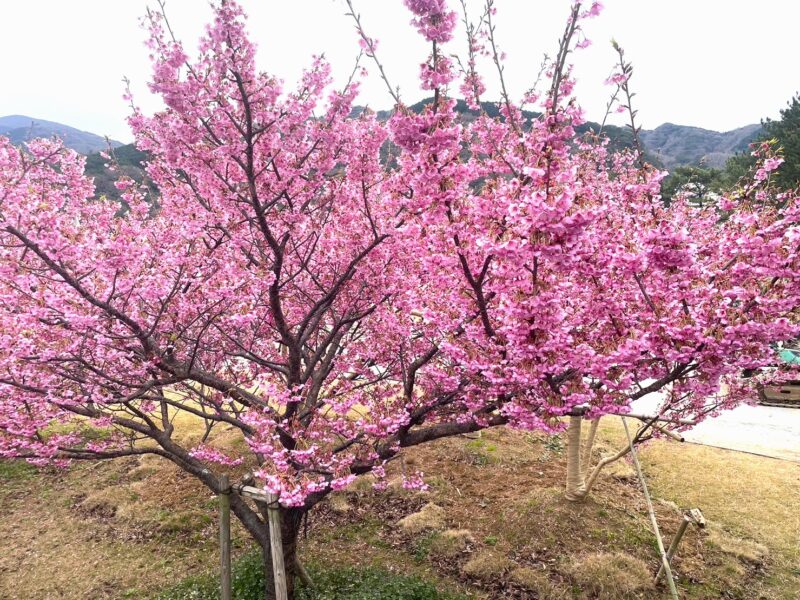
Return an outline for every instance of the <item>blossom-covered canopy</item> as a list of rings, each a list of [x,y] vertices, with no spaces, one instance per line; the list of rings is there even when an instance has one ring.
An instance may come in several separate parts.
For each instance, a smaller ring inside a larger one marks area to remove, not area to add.
[[[768,178],[781,159],[765,154],[753,181],[713,206],[695,209],[679,199],[665,207],[658,194],[663,173],[645,164],[636,152],[610,153],[601,136],[579,136],[574,129],[585,119],[574,98],[567,59],[580,35],[580,22],[599,10],[575,5],[545,93],[530,92],[523,101],[542,112],[534,119],[504,93],[498,118],[479,109],[484,86],[476,66],[485,52],[502,68],[489,9],[478,26],[468,24],[468,56],[462,63],[449,58],[457,17],[444,0],[406,0],[415,26],[433,47],[422,67],[422,86],[435,94],[420,113],[398,103],[387,122],[356,106],[360,69],[343,91],[332,90],[328,63],[318,57],[293,90],[257,68],[240,6],[229,0],[219,5],[195,58],[190,57],[157,13],[149,17],[154,90],[167,108],[149,117],[135,109],[130,119],[140,149],[147,152],[151,190],[120,178],[124,211],[115,200],[92,200],[93,184],[83,173],[83,158],[49,140],[17,148],[0,137],[0,455],[45,462],[155,452],[172,459],[214,488],[218,472],[247,458],[257,477],[288,506],[308,506],[367,471],[382,477],[384,465],[404,447],[501,423],[529,429],[559,427],[557,418],[587,404],[591,416],[628,411],[632,401],[651,391],[666,390],[662,413],[696,420],[749,399],[757,378],[742,379],[740,373],[776,362],[771,344],[795,337],[800,296],[800,203],[794,194],[775,197]],[[189,415],[211,429],[240,431],[248,449],[237,453],[202,442],[187,445],[175,434],[177,414]],[[455,88],[475,110],[466,118],[456,109]],[[364,38],[364,54],[376,59],[375,41]],[[625,86],[630,71],[623,68],[612,83]],[[411,473],[407,485],[423,485]]]

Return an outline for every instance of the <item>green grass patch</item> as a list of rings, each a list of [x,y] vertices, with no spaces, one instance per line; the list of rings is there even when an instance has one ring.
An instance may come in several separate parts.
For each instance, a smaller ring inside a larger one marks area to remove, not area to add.
[[[35,467],[22,460],[0,460],[0,481],[7,482],[5,481],[23,480],[35,474],[37,470]]]
[[[464,448],[470,463],[476,466],[486,466],[498,462],[498,457],[496,453],[497,448],[496,444],[488,443],[482,438],[478,438],[465,443]]]
[[[343,524],[326,532],[321,533],[319,537],[320,541],[333,543],[338,542],[353,542],[362,541],[367,542],[376,547],[389,547],[384,540],[381,539],[379,534],[381,529],[382,524],[379,520],[369,517],[361,521]]]
[[[302,600],[466,600],[466,596],[441,592],[432,584],[417,577],[396,574],[380,568],[371,567],[369,568],[346,568],[321,570],[313,569],[310,574],[316,585],[314,590],[302,590],[298,597]]]
[[[421,562],[427,559],[430,554],[432,545],[439,535],[439,532],[432,532],[415,539],[412,543],[413,555],[416,561]]]
[[[300,588],[297,594],[298,600],[467,600],[466,596],[441,592],[432,584],[418,577],[401,575],[376,567],[356,568],[352,567],[332,568],[318,568],[310,565],[309,571],[315,586],[313,590]],[[257,552],[246,555],[234,564],[232,577],[233,599],[238,600],[261,600],[264,595],[264,584],[261,555]],[[215,573],[188,578],[157,595],[154,600],[219,600],[219,579]]]

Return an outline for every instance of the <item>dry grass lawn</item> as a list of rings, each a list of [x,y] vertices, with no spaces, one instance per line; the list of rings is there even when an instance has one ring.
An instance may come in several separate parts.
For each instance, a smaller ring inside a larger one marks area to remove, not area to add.
[[[654,495],[685,507],[699,507],[711,524],[710,538],[730,550],[743,556],[757,557],[761,552],[759,545],[767,549],[769,568],[763,573],[764,579],[756,582],[756,589],[749,592],[753,598],[787,599],[800,598],[800,469],[799,463],[695,444],[658,441],[645,446],[641,451],[645,472]],[[609,419],[601,431],[607,443],[621,444],[625,438],[618,420]]]
[[[380,495],[362,481],[324,503],[309,521],[309,536],[300,543],[303,559],[322,565],[375,565],[423,576],[478,598],[561,599],[627,598],[656,599],[665,597],[663,585],[652,589],[649,579],[659,563],[641,492],[624,464],[603,478],[586,503],[570,504],[562,499],[565,453],[562,439],[499,429],[478,437],[443,440],[408,454],[405,468],[422,469],[433,488],[426,494],[410,493],[395,485]],[[8,600],[145,598],[183,577],[216,568],[216,504],[209,492],[190,477],[158,459],[127,459],[99,465],[79,464],[66,472],[36,471],[17,463],[0,463],[0,597]],[[642,459],[653,494],[660,499],[656,510],[666,539],[677,529],[683,508],[700,507],[709,521],[708,531],[689,530],[675,562],[682,599],[786,600],[800,597],[800,510],[800,464],[692,445],[658,441],[641,450]],[[601,430],[600,443],[610,450],[625,438],[611,419]],[[240,553],[250,545],[239,528],[233,533]]]
[[[217,545],[216,502],[205,488],[177,469],[156,459],[148,458],[141,463],[135,459],[125,459],[103,464],[79,464],[64,472],[54,470],[36,471],[26,465],[0,463],[0,571],[0,599],[70,599],[141,598],[188,575],[203,572],[214,566]]]

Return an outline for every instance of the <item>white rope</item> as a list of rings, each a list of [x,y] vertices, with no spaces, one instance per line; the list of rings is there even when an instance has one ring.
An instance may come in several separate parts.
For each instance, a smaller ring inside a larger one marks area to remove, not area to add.
[[[650,519],[652,524],[666,577],[673,600],[679,599],[668,558],[664,546],[656,518],[654,509],[633,442],[627,424],[626,419],[622,417],[623,424],[639,479],[642,486],[648,509]]]

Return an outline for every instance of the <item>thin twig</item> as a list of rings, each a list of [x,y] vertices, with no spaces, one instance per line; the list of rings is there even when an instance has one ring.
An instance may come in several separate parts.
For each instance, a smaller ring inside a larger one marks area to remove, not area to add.
[[[632,132],[634,148],[636,152],[638,165],[643,173],[646,169],[646,163],[643,148],[640,137],[640,127],[637,127],[635,120],[638,111],[634,110],[632,106],[632,99],[635,94],[631,93],[629,83],[633,70],[631,62],[626,63],[624,59],[624,50],[616,41],[612,41],[612,45],[617,52],[619,57],[619,66],[623,78],[619,85],[625,95],[627,104],[625,106],[628,112],[630,121],[629,126]]]
[[[393,88],[389,81],[384,68],[377,56],[374,40],[367,36],[361,21],[361,15],[355,11],[352,0],[345,0],[350,12],[345,14],[352,17],[355,23],[356,30],[364,43],[367,57],[372,58],[378,68],[381,78],[385,83],[390,94],[398,106],[402,105],[399,93],[399,88]]]
[[[494,62],[498,73],[501,86],[501,93],[507,112],[507,117],[513,128],[517,134],[521,134],[521,130],[516,120],[507,89],[504,76],[504,68],[501,61],[501,58],[496,45],[495,34],[495,26],[492,18],[492,14],[494,9],[494,0],[486,0],[486,15],[488,30],[488,38],[491,46],[493,62]]]

